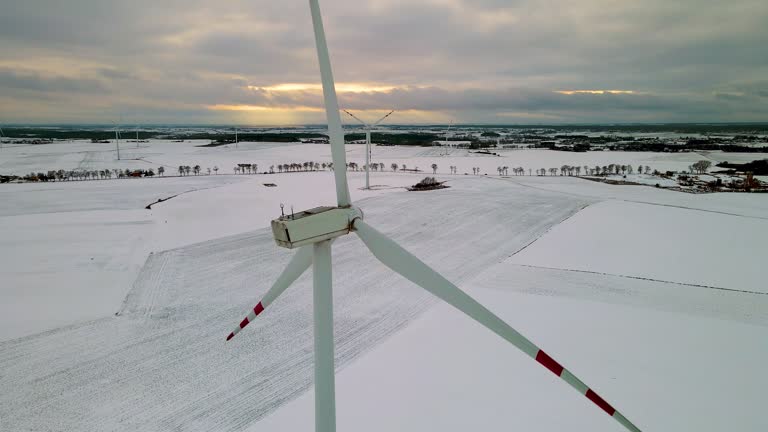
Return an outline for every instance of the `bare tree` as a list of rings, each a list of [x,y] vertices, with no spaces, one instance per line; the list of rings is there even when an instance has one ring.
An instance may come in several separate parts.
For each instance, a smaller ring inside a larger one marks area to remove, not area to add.
[[[434,163],[431,165],[432,171],[433,169],[433,174],[436,174],[436,169],[437,171],[438,165]]]
[[[216,176],[219,169],[218,166],[214,166],[213,170],[215,174]]]
[[[159,172],[160,176],[164,176],[165,168],[162,166],[161,165],[158,169],[158,174]],[[106,172],[108,173],[104,173],[109,177],[111,177],[111,174],[110,176],[109,171]]]
[[[709,168],[711,166],[711,162],[706,160],[700,160],[693,164],[692,167],[697,173],[702,174],[706,173],[706,172]]]

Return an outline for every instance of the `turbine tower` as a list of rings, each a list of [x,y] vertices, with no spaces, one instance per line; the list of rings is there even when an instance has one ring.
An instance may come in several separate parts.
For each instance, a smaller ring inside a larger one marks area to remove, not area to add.
[[[365,167],[365,188],[366,190],[370,189],[369,176],[371,153],[370,145],[371,143],[371,132],[375,126],[379,124],[393,113],[395,112],[392,110],[384,116],[375,122],[371,124],[369,124],[360,119],[349,111],[345,109],[344,112],[362,124],[366,132],[366,144]]]
[[[117,159],[120,160],[120,156],[119,139],[120,139],[119,134],[119,126],[117,122],[115,124],[116,150],[117,152]]]
[[[266,294],[226,339],[230,340],[267,308],[296,280],[312,265],[313,275],[315,428],[316,432],[334,432],[336,427],[333,322],[331,243],[334,239],[354,232],[378,260],[388,267],[475,320],[537,361],[589,399],[631,432],[639,432],[639,429],[584,383],[541,349],[463,291],[383,234],[365,222],[363,212],[351,204],[346,175],[344,139],[332,72],[318,0],[309,0],[313,24],[331,145],[337,200],[337,207],[318,207],[295,214],[281,216],[270,223],[277,246],[298,250]]]
[[[453,125],[453,120],[451,120],[447,129],[446,130],[446,151],[445,155],[447,156],[449,154],[449,150],[451,145],[450,142],[450,138],[449,136],[450,130]]]

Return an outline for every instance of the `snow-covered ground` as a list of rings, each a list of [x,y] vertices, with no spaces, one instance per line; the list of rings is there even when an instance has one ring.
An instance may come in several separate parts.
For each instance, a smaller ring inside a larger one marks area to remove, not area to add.
[[[329,145],[317,144],[266,143],[240,142],[236,148],[233,144],[216,147],[198,147],[210,141],[204,140],[177,142],[165,140],[151,140],[138,145],[122,142],[121,147],[121,160],[116,160],[115,143],[92,143],[88,141],[58,142],[40,145],[5,145],[0,152],[0,174],[24,175],[34,171],[89,169],[142,169],[166,167],[166,175],[175,175],[179,165],[200,165],[204,170],[218,166],[220,174],[233,173],[233,167],[238,163],[258,163],[260,171],[267,170],[269,166],[284,163],[310,161],[331,162]],[[528,170],[559,168],[564,164],[590,167],[616,164],[651,167],[662,172],[668,170],[687,170],[692,163],[704,159],[713,161],[713,165],[719,161],[744,162],[762,158],[759,154],[749,153],[697,152],[672,153],[595,151],[591,152],[570,152],[543,150],[494,149],[500,156],[487,155],[464,149],[450,149],[443,147],[374,146],[372,162],[383,163],[388,171],[392,162],[431,172],[431,164],[436,163],[440,173],[450,173],[449,166],[456,165],[459,173],[472,173],[472,167],[479,167],[484,174],[497,174],[497,166],[522,167]],[[364,145],[347,145],[348,160],[363,165],[365,156]]]
[[[557,227],[509,261],[516,264],[605,273],[724,288],[768,293],[764,270],[760,266],[765,257],[759,252],[768,241],[768,220],[749,217],[736,218],[730,215],[686,209],[655,206],[629,202],[607,201],[589,207]]]
[[[291,253],[275,246],[267,223],[280,212],[279,204],[298,210],[334,201],[330,171],[268,175],[226,175],[236,163],[258,163],[260,171],[283,162],[330,161],[329,146],[243,143],[237,147],[200,148],[192,143],[153,142],[133,151],[144,160],[116,161],[110,145],[85,143],[4,147],[0,153],[0,173],[61,169],[142,168],[185,165],[220,166],[220,175],[0,186],[0,389],[0,430],[212,430],[251,431],[312,429],[312,346],[310,281],[307,275],[234,340],[225,344],[224,337],[266,290]],[[532,150],[504,150],[499,157],[428,148],[375,147],[373,161],[427,169],[433,162],[452,188],[434,192],[406,192],[423,174],[373,173],[374,191],[362,191],[363,173],[350,173],[351,193],[365,211],[366,219],[457,283],[579,375],[643,430],[760,431],[768,429],[760,410],[768,382],[762,366],[768,359],[768,297],[761,263],[768,230],[768,195],[739,193],[692,195],[640,186],[616,186],[568,177],[496,176],[496,166],[546,168],[572,165],[643,164],[659,170],[684,169],[703,155],[614,152],[573,153]],[[357,239],[337,240],[334,252],[339,430],[621,430],[620,426],[548,372],[497,337],[378,264]],[[362,162],[363,146],[349,145],[348,160]],[[462,175],[477,166],[489,176]],[[459,166],[459,175],[445,175],[451,165]],[[143,206],[176,195],[146,211]]]

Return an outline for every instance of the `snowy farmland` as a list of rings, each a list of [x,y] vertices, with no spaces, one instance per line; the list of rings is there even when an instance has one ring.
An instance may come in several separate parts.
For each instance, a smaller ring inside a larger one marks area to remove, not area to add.
[[[251,143],[218,147],[196,147],[197,142],[152,141],[122,153],[131,160],[116,161],[112,145],[86,142],[4,147],[0,153],[0,172],[22,174],[53,169],[129,169],[165,167],[171,175],[178,165],[219,166],[220,175],[0,185],[0,200],[0,430],[113,431],[179,430],[268,431],[311,429],[313,423],[311,293],[308,274],[230,343],[223,339],[267,289],[291,254],[275,246],[267,224],[285,208],[299,210],[333,202],[333,175],[327,171],[262,175],[232,175],[236,163],[257,163],[260,171],[281,163],[331,160],[328,145]],[[539,168],[620,163],[677,171],[702,158],[736,160],[734,154],[596,152],[574,153],[539,150],[504,150],[499,157],[438,148],[374,147],[374,161],[431,171],[431,163],[450,188],[432,192],[406,192],[424,174],[372,173],[373,191],[362,190],[363,173],[350,173],[351,192],[369,221],[477,298],[585,380],[643,430],[764,431],[768,422],[762,415],[768,379],[762,371],[768,358],[768,293],[763,249],[768,239],[768,196],[764,194],[686,194],[642,186],[614,186],[571,177],[497,176],[496,166]],[[379,264],[356,238],[339,239],[347,247],[334,249],[334,288],[339,431],[460,430],[620,431],[622,427],[513,347]],[[362,164],[363,146],[347,145],[347,159]],[[486,175],[467,175],[476,166]],[[457,166],[459,175],[449,175],[449,166]],[[169,196],[150,210],[144,206]]]

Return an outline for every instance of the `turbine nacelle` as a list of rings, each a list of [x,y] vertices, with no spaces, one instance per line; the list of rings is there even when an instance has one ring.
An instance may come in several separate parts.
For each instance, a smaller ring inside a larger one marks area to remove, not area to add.
[[[279,217],[271,222],[272,229],[275,240],[278,246],[292,249],[342,236],[350,233],[353,229],[353,224],[356,219],[363,219],[363,212],[357,207],[351,206],[349,207],[318,207],[292,214]]]

